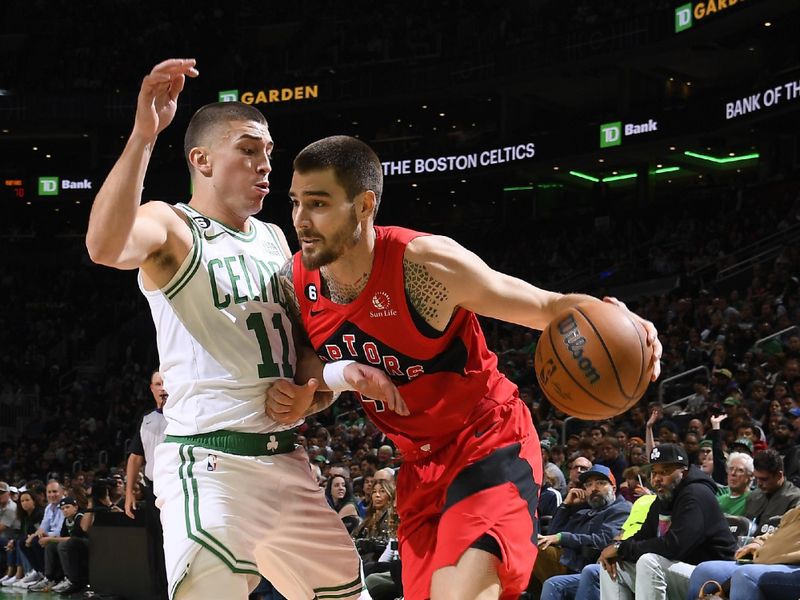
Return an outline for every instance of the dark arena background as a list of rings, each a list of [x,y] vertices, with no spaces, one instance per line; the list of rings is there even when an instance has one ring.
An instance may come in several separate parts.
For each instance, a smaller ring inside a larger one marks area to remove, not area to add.
[[[385,189],[377,221],[450,236],[499,270],[550,290],[617,297],[657,326],[663,347],[662,372],[636,408],[605,422],[584,422],[553,409],[539,389],[532,364],[539,332],[483,318],[482,326],[502,372],[518,384],[546,450],[546,476],[554,488],[571,484],[570,467],[577,456],[618,469],[634,467],[647,488],[648,428],[656,441],[680,443],[701,468],[707,439],[720,454],[750,444],[750,454],[774,450],[782,458],[785,480],[800,486],[800,191],[798,133],[800,122],[800,6],[794,0],[585,0],[353,2],[175,2],[6,0],[0,9],[0,332],[0,542],[25,541],[26,518],[8,505],[28,490],[44,508],[46,483],[54,478],[77,500],[95,497],[98,484],[123,506],[127,458],[143,414],[153,408],[149,377],[159,364],[151,316],[132,271],[117,271],[91,263],[84,242],[93,199],[130,135],[141,78],[157,63],[169,57],[195,57],[200,76],[187,81],[174,122],[160,135],[147,174],[142,201],[186,202],[192,195],[181,143],[193,111],[208,102],[240,100],[263,111],[275,141],[270,190],[259,218],[279,225],[296,251],[288,198],[293,156],[311,141],[336,133],[356,136],[374,148],[384,165]],[[332,467],[347,467],[356,502],[368,497],[376,469],[401,467],[402,458],[368,420],[354,396],[346,392],[331,408],[306,420],[299,433],[322,487]],[[159,598],[152,590],[145,508],[132,520],[118,512],[97,512],[81,567],[88,575],[73,597]],[[36,569],[15,550],[4,550],[1,597],[56,598],[59,592],[24,588],[17,578]],[[251,597],[282,599],[265,581]],[[724,464],[712,473],[719,486],[728,485]],[[541,590],[533,584],[523,598],[538,598]],[[753,519],[746,536],[764,524]],[[550,520],[540,513],[543,534]]]

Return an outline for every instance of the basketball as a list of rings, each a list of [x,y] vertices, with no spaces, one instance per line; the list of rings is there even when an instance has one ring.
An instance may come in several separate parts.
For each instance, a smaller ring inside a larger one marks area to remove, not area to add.
[[[637,403],[647,389],[652,373],[651,362],[652,348],[646,344],[647,336],[645,328],[629,314],[613,304],[602,302],[586,302],[570,308],[553,319],[543,331],[535,352],[535,372],[543,393],[557,409],[581,419],[596,420],[613,417],[627,410]]]

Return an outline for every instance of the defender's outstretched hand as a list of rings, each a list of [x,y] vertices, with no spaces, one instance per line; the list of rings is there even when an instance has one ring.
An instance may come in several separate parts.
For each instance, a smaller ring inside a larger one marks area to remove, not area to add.
[[[653,347],[653,353],[651,362],[652,368],[652,372],[651,381],[656,381],[660,375],[661,369],[660,361],[663,350],[662,345],[658,337],[658,333],[656,327],[652,322],[641,317],[627,308],[626,304],[613,297],[604,297],[602,301],[615,305],[628,312],[643,326],[647,334],[647,345]]]
[[[143,79],[137,102],[137,109],[133,133],[147,139],[154,138],[171,123],[175,115],[177,107],[177,98],[183,89],[186,77],[196,77],[200,74],[195,67],[196,59],[169,59],[158,64]]]

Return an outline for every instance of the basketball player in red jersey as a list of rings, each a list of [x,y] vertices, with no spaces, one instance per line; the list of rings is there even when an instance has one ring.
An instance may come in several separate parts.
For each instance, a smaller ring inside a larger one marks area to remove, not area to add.
[[[535,512],[542,475],[541,447],[528,410],[519,398],[517,387],[498,371],[496,357],[487,347],[476,313],[540,330],[564,309],[594,297],[550,292],[492,270],[480,258],[448,238],[373,224],[382,195],[382,166],[376,154],[361,140],[338,135],[311,144],[296,157],[290,193],[293,219],[301,249],[281,272],[288,299],[295,299],[294,310],[322,361],[354,361],[382,367],[394,379],[411,413],[400,417],[378,402],[361,398],[368,416],[397,444],[405,458],[396,483],[401,524],[399,533],[405,600],[516,599],[526,587],[536,558]],[[271,389],[268,410],[280,421],[307,410],[313,399],[305,387],[281,380]],[[658,375],[661,349],[653,323],[642,320],[654,349],[654,380]]]

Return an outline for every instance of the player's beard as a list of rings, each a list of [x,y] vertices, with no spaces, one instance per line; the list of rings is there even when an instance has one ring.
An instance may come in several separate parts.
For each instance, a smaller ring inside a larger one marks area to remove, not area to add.
[[[320,240],[319,248],[312,254],[307,253],[305,249],[302,250],[301,259],[305,268],[309,270],[315,270],[334,262],[348,250],[357,244],[361,236],[361,228],[356,217],[354,205],[346,224],[334,233],[329,241],[313,230],[303,230],[303,237],[312,237]]]

